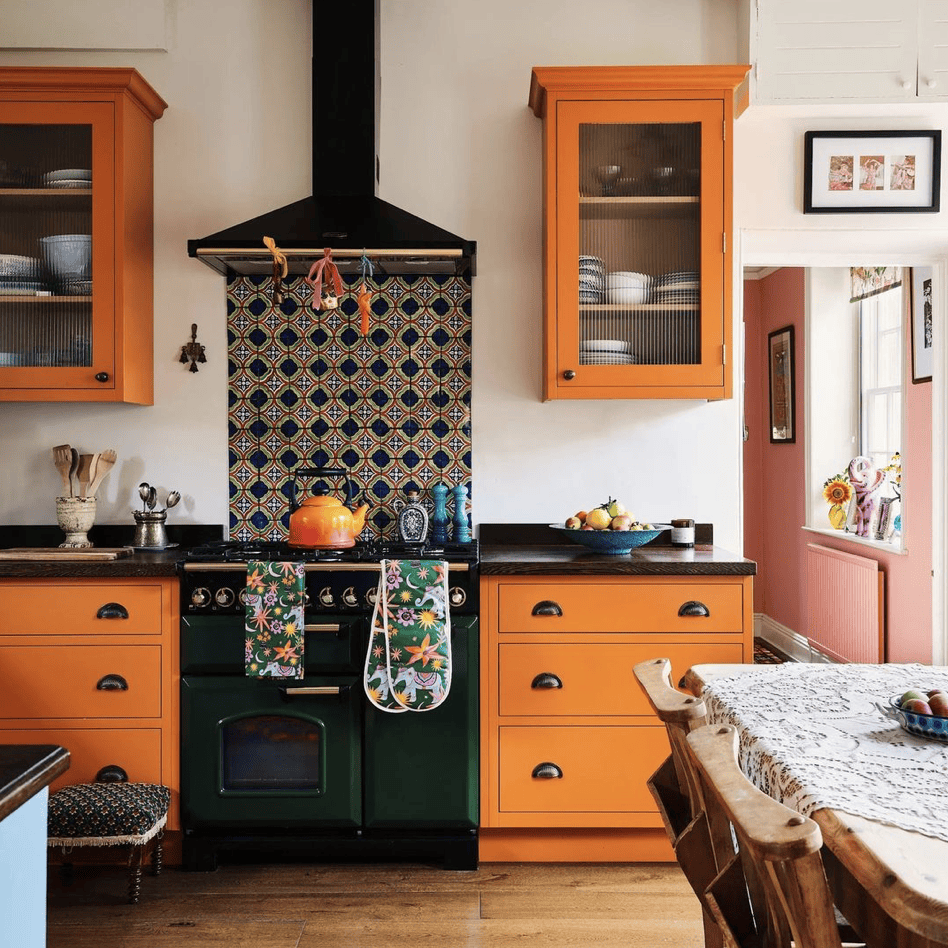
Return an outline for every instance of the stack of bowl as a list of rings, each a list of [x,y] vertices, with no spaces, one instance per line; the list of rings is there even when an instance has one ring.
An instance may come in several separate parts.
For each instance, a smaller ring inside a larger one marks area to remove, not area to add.
[[[1,254],[0,259],[0,295],[34,295],[45,290],[41,261],[34,257],[10,254]]]
[[[75,234],[47,236],[39,240],[44,262],[52,282],[59,293],[66,295],[88,295],[92,293],[91,268],[91,235]]]
[[[89,189],[92,185],[92,173],[90,169],[60,169],[44,174],[43,179],[45,185],[50,188],[59,189]]]
[[[605,285],[606,301],[610,303],[629,306],[641,305],[648,301],[651,279],[647,274],[630,271],[615,271],[605,275]]]
[[[583,340],[580,345],[580,365],[629,365],[636,364],[637,360],[629,342],[623,340],[605,339]]]
[[[579,304],[594,304],[603,302],[604,292],[605,264],[601,258],[590,255],[579,255]]]

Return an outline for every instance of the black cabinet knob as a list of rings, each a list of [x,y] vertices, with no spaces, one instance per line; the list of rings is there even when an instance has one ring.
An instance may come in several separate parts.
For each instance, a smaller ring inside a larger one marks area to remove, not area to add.
[[[692,600],[684,603],[679,607],[678,614],[679,617],[710,617],[710,612],[707,606],[703,602]]]
[[[537,690],[559,689],[563,688],[562,680],[556,675],[552,673],[540,673],[532,679],[531,688]]]
[[[98,681],[96,687],[97,690],[116,690],[127,691],[129,688],[127,681],[123,676],[115,674],[107,674]]]
[[[575,378],[576,374],[575,370],[569,369],[562,372],[564,380],[572,380]]]
[[[101,383],[105,383],[109,381],[110,377],[109,373],[105,372],[99,372],[94,376],[95,380]]]
[[[531,616],[556,616],[561,617],[563,613],[561,606],[556,602],[549,600],[544,600],[535,604],[531,612]]]

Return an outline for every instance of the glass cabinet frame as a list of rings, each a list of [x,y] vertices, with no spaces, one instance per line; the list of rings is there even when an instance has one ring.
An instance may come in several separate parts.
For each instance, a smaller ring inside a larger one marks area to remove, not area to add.
[[[746,66],[673,67],[535,67],[529,105],[544,122],[544,345],[543,400],[566,398],[729,398],[732,390],[732,318],[731,240],[732,220],[731,124],[746,100]],[[590,182],[589,161],[615,161],[618,169],[620,158],[587,156],[596,128],[612,135],[626,153],[643,149],[640,129],[654,129],[658,138],[673,129],[699,142],[690,187],[658,187],[634,178],[618,179],[625,189]],[[608,289],[598,298],[588,290],[591,270],[578,273],[579,262],[609,270],[628,264],[634,272],[652,235],[670,248],[667,268],[680,267],[682,292],[665,295],[655,289],[662,269],[652,256],[652,273],[641,273],[645,296],[618,305]],[[615,241],[632,243],[617,247],[605,264],[591,252],[592,237],[599,226],[612,230]],[[621,347],[626,356],[588,358],[580,353],[597,343]]]
[[[0,69],[0,127],[0,142],[5,141],[0,178],[0,252],[6,265],[30,267],[29,283],[17,284],[9,274],[0,283],[0,401],[108,401],[153,404],[153,124],[167,105],[133,68],[5,67]],[[85,249],[66,243],[66,259],[59,270],[52,254],[45,255],[40,237],[40,235],[86,237]],[[89,181],[55,180],[67,166],[91,177]],[[89,148],[69,144],[87,127]],[[66,141],[59,151],[50,143]]]

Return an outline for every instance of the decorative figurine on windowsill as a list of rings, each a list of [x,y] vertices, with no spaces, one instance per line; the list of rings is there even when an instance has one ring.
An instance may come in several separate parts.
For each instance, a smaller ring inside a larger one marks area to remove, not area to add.
[[[196,341],[196,322],[191,326],[191,342],[184,345],[183,344],[179,362],[186,365],[190,361],[189,371],[193,373],[198,372],[197,363],[206,363],[205,347]]]
[[[832,527],[837,530],[843,530],[846,524],[848,505],[852,497],[852,488],[846,472],[842,472],[824,481],[823,489],[823,498],[831,505],[827,515]]]

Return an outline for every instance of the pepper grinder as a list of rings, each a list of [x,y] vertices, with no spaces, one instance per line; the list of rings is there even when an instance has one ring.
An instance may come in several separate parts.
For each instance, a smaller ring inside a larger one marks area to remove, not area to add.
[[[459,484],[451,489],[454,496],[454,543],[465,543],[470,542],[471,538],[469,530],[467,507],[467,489],[465,485]]]
[[[432,493],[434,500],[434,508],[431,520],[431,538],[434,543],[441,544],[448,542],[448,517],[446,505],[448,490],[447,486],[439,483],[432,488]]]

